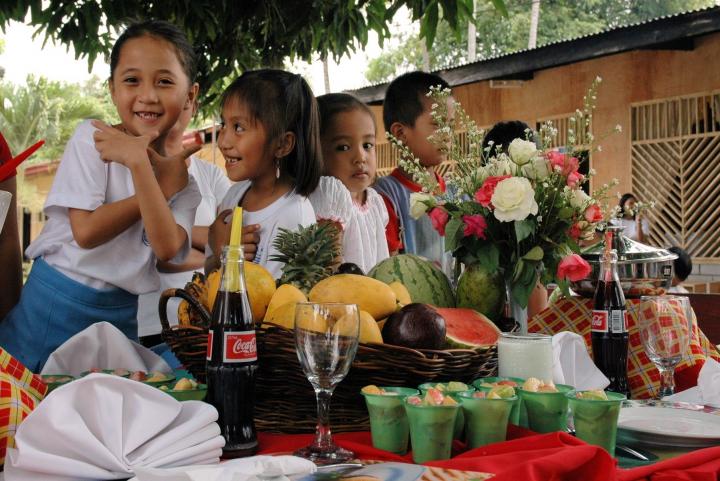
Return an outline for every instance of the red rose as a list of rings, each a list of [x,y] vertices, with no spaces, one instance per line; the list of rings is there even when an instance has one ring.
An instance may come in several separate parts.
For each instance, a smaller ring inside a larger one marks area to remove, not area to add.
[[[484,207],[491,208],[491,199],[497,185],[501,181],[511,177],[509,174],[504,176],[492,176],[487,178],[484,182],[480,189],[475,193],[475,200]]]
[[[578,159],[556,151],[550,151],[547,156],[553,170],[560,171],[562,175],[567,176],[578,171],[579,165]]]
[[[557,274],[558,279],[574,281],[579,281],[587,277],[591,271],[591,267],[588,262],[583,259],[579,254],[571,254],[562,259],[558,265]]]
[[[577,172],[571,172],[567,177],[567,186],[568,186],[572,188],[576,188],[579,184],[580,182],[584,180],[584,176],[581,174]]]
[[[433,227],[441,236],[445,236],[445,227],[449,219],[449,215],[445,210],[441,208],[436,207],[431,209],[428,214],[431,220]]]
[[[568,231],[569,238],[570,237],[575,240],[578,240],[582,234],[582,230],[579,224],[575,222],[570,228]]]
[[[603,220],[603,215],[600,207],[596,204],[592,204],[584,211],[584,216],[587,221],[591,223],[595,223],[599,222]]]
[[[465,237],[469,236],[474,235],[482,239],[486,239],[485,230],[487,228],[487,224],[486,219],[481,215],[477,214],[475,215],[464,215],[462,218],[465,225],[463,233]]]

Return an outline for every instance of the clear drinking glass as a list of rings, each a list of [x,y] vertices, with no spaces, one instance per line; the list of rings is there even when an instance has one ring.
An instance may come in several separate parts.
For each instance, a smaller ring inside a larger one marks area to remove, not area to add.
[[[692,313],[688,297],[678,296],[642,296],[638,318],[639,322],[639,333],[648,358],[655,364],[661,374],[661,380],[658,398],[674,394],[674,369],[689,349],[689,343],[692,330]]]
[[[312,444],[295,452],[295,455],[311,460],[317,464],[331,464],[345,462],[353,458],[355,454],[338,446],[334,443],[329,423],[329,405],[335,386],[347,375],[357,350],[360,323],[358,307],[354,304],[330,303],[298,303],[295,313],[295,331],[296,351],[303,371],[316,392],[318,420],[315,437]]]
[[[552,336],[536,333],[523,334],[501,333],[498,343],[498,368],[500,377],[514,377],[524,379],[534,377],[544,381],[552,381],[552,367],[553,363]]]

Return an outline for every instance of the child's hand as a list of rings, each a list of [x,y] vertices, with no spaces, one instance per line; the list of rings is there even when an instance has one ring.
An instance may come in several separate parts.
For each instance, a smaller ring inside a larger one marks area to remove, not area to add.
[[[224,220],[234,212],[230,209],[226,209],[219,213],[214,222],[210,225],[208,235],[208,243],[215,255],[219,258],[223,247],[229,243],[231,227],[231,223]],[[243,226],[241,239],[245,260],[252,261],[255,257],[257,250],[257,245],[260,240],[259,230],[261,225],[255,224]]]
[[[148,146],[147,151],[159,185],[166,199],[185,188],[188,182],[188,166],[185,160],[201,148],[201,145],[194,145],[185,149],[180,153],[170,156],[164,156],[158,153],[153,149]]]
[[[132,136],[99,120],[93,120],[92,125],[98,129],[93,135],[95,146],[99,153],[102,160],[106,162],[116,162],[130,168],[137,163],[142,162],[147,162],[148,157],[147,150],[151,141],[158,137],[159,133],[155,132],[149,135],[137,136]]]
[[[260,224],[252,224],[250,225],[243,226],[242,231],[242,237],[241,241],[243,246],[244,258],[248,261],[253,261],[257,251],[257,246],[260,240],[259,232],[260,228]]]

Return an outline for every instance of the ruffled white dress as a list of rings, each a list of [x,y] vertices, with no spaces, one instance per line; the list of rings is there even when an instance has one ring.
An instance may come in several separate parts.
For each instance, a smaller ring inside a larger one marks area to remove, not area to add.
[[[385,228],[389,219],[386,207],[380,195],[371,187],[366,190],[367,196],[365,204],[361,206],[354,203],[348,190],[340,180],[334,177],[325,176],[320,179],[320,185],[309,197],[318,220],[333,220],[343,225],[343,262],[351,262],[356,264],[366,273],[379,262],[389,257],[389,253],[385,233]]]

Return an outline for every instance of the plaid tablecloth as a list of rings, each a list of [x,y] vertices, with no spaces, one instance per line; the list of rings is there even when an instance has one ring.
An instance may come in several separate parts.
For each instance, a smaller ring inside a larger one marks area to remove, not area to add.
[[[44,397],[48,389],[39,376],[34,374],[4,350],[0,347],[0,465],[4,464],[7,447],[14,447],[14,435],[20,423],[35,407]]]
[[[592,352],[590,340],[591,331],[590,327],[592,304],[592,299],[575,297],[561,299],[528,321],[528,331],[553,334],[563,331],[576,332],[584,337],[588,350]],[[659,388],[660,378],[658,370],[645,354],[637,327],[640,301],[636,299],[629,299],[626,304],[628,315],[629,345],[628,360],[628,377],[632,398],[651,398]],[[720,361],[720,354],[699,328],[693,313],[693,330],[690,341],[690,354],[676,367],[676,377],[684,370],[693,370],[695,375],[704,361],[706,355]]]

